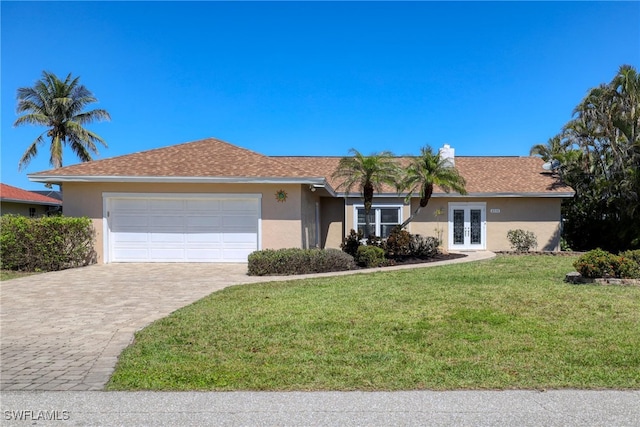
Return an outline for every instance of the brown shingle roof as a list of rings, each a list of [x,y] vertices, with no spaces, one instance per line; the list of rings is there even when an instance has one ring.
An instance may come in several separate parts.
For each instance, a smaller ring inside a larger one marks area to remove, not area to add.
[[[466,180],[466,188],[469,194],[480,193],[561,193],[574,192],[570,187],[560,184],[556,177],[542,169],[544,161],[537,157],[475,157],[455,156],[455,165],[460,173]],[[331,177],[338,164],[340,157],[277,157],[282,161],[306,170],[313,175],[325,176],[332,188],[336,189],[339,183]],[[387,187],[384,192],[394,193],[395,189]],[[436,188],[434,193],[445,193],[440,189]],[[406,162],[406,157],[401,159]]]
[[[100,160],[93,161],[37,173],[31,176],[99,176],[170,177],[290,177],[298,178],[308,176],[307,172],[273,158],[212,138]]]
[[[63,177],[159,177],[274,178],[291,178],[296,179],[309,178],[326,179],[330,186],[335,190],[339,184],[331,177],[342,157],[302,156],[267,156],[212,138],[101,160],[94,161],[37,173],[29,176],[50,178]],[[571,188],[558,184],[557,178],[542,170],[543,161],[536,157],[473,157],[455,156],[455,165],[467,182],[467,190],[470,194],[485,193],[519,194],[524,193],[572,193]],[[395,193],[395,189],[389,187],[384,192]],[[436,194],[443,192],[436,188]]]
[[[63,203],[59,200],[36,193],[5,184],[0,184],[0,200],[37,204],[56,205],[60,205]]]

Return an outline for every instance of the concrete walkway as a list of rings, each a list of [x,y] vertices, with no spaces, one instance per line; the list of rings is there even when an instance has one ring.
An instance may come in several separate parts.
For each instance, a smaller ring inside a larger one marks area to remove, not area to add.
[[[113,371],[119,355],[132,341],[134,332],[180,308],[228,286],[248,283],[289,280],[300,278],[370,273],[372,270],[280,277],[251,277],[246,275],[246,264],[108,264],[42,274],[0,282],[0,390],[80,391],[102,390]],[[435,266],[450,263],[468,262],[495,257],[492,252],[469,252],[467,257],[448,261],[373,270],[384,271]]]

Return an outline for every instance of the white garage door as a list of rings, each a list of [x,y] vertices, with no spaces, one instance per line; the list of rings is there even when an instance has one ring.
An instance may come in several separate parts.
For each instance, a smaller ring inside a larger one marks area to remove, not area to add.
[[[259,205],[259,197],[248,198],[240,196],[171,196],[137,195],[137,196],[106,197],[106,203],[108,230],[108,253],[107,262],[246,262],[249,254],[258,249]]]

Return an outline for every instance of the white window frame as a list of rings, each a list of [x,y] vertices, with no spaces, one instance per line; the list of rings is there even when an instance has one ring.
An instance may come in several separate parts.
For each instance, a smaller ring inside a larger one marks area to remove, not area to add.
[[[381,236],[381,214],[380,209],[389,209],[398,208],[398,225],[402,224],[404,218],[403,213],[404,205],[400,204],[374,204],[371,209],[375,214],[374,223],[371,225],[374,225],[374,232],[376,236]],[[364,209],[364,204],[353,204],[353,229],[357,231],[359,223],[358,222],[358,209]]]

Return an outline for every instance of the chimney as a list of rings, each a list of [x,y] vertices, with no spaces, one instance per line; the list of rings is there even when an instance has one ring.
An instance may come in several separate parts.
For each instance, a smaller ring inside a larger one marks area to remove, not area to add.
[[[444,144],[444,146],[443,147],[439,149],[439,154],[441,158],[445,160],[447,164],[454,168],[455,164],[455,149],[451,148],[449,144]]]

